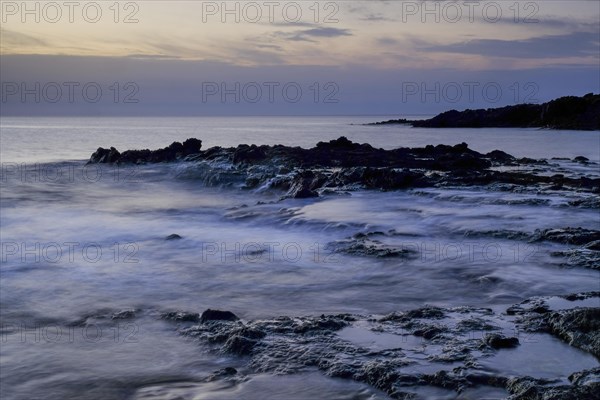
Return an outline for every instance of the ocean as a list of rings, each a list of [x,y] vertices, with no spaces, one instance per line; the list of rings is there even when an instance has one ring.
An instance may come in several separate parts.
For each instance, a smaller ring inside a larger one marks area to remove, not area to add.
[[[249,144],[281,144],[308,148],[340,136],[386,149],[467,142],[470,148],[483,153],[499,149],[517,157],[544,158],[549,162],[536,173],[599,179],[600,133],[527,129],[422,129],[403,126],[364,126],[394,116],[347,117],[65,118],[3,117],[0,125],[2,258],[0,288],[2,326],[0,379],[2,399],[76,399],[83,390],[86,399],[307,399],[387,399],[387,395],[365,383],[322,374],[316,365],[265,371],[248,365],[246,357],[215,351],[215,345],[182,333],[162,316],[171,311],[202,312],[207,309],[230,310],[244,321],[345,314],[373,318],[430,305],[443,308],[474,307],[499,312],[528,298],[600,290],[600,271],[588,268],[566,267],[557,253],[572,250],[577,245],[543,241],[534,242],[524,237],[538,230],[572,227],[599,230],[598,208],[573,206],[594,197],[588,193],[538,190],[504,191],[481,187],[437,187],[384,192],[361,190],[327,195],[313,199],[280,199],[281,193],[267,189],[245,190],[226,174],[207,179],[207,170],[186,162],[132,166],[85,165],[96,148],[114,146],[119,150],[162,147],[192,137],[203,140],[203,148]],[[538,339],[475,367],[481,371],[565,381],[570,373],[599,365],[596,357],[543,334]],[[388,232],[379,239],[385,246],[413,252],[413,257],[375,257],[337,252],[334,244],[367,232]],[[364,326],[344,328],[336,338],[378,350],[406,346]],[[500,398],[506,395],[502,388],[471,388],[460,397],[450,390],[423,388],[422,398]],[[407,357],[408,370],[450,370],[457,365],[434,360],[426,353]],[[244,377],[234,381],[206,380],[206,375],[226,367],[234,367]],[[591,162],[574,162],[576,156],[587,157]],[[164,240],[174,233],[180,240]]]

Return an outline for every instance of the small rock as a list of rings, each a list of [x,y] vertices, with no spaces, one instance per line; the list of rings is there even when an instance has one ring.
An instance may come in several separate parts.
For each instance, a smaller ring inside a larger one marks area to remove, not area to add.
[[[206,309],[202,314],[200,318],[200,323],[204,323],[208,321],[236,321],[240,319],[233,313],[229,311],[224,311],[218,310]]]
[[[514,337],[506,337],[499,334],[486,334],[484,341],[487,345],[495,349],[508,348],[512,348],[516,347],[520,344],[518,338]]]
[[[182,239],[182,236],[181,236],[177,234],[172,234],[168,235],[165,239],[166,240],[177,240]]]

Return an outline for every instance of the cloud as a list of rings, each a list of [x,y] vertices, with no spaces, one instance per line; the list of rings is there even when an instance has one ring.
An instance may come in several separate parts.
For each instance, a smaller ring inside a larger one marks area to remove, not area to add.
[[[383,15],[379,14],[372,13],[360,18],[361,21],[376,22],[389,21],[394,22],[397,21],[391,18],[385,17]]]
[[[277,31],[272,34],[277,37],[283,38],[290,41],[303,41],[317,43],[319,42],[314,38],[331,38],[347,36],[351,36],[353,35],[350,30],[346,29],[327,27],[318,27],[320,28],[315,28],[291,32]]]
[[[5,29],[6,28],[0,28],[0,32],[1,42],[2,48],[12,48],[35,47],[44,47],[49,46],[48,42],[32,35],[26,34]]]
[[[558,35],[550,35],[521,40],[479,39],[444,45],[433,45],[417,44],[419,50],[430,52],[439,52],[478,55],[490,57],[535,59],[551,58],[597,56],[600,46],[597,32],[575,32],[570,34]]]
[[[387,46],[396,45],[400,42],[397,39],[389,37],[381,37],[376,40],[379,45]]]
[[[127,58],[140,59],[164,60],[175,59],[180,59],[180,57],[174,56],[164,55],[144,54],[130,54],[126,56]]]

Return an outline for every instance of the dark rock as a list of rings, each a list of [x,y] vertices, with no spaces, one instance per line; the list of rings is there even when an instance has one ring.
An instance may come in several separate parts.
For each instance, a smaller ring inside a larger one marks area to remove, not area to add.
[[[214,372],[206,378],[206,382],[211,382],[226,378],[232,377],[237,375],[238,372],[235,368],[231,367],[226,367]]]
[[[233,313],[229,311],[225,311],[208,309],[201,314],[200,322],[203,323],[210,321],[236,321],[240,319]]]
[[[493,151],[486,154],[486,156],[490,158],[491,160],[501,162],[509,162],[515,160],[515,157],[503,151],[499,150],[493,150]]]
[[[543,104],[522,104],[497,108],[459,111],[455,110],[447,111],[427,120],[406,121],[415,127],[444,128],[451,128],[516,127],[534,127],[554,129],[585,130],[600,130],[600,96],[591,93],[581,97],[569,96],[560,98]]]
[[[114,147],[110,147],[110,149],[106,149],[99,147],[92,155],[90,159],[90,163],[114,163],[118,161],[120,157],[120,153]]]
[[[518,338],[514,337],[506,337],[499,334],[492,333],[494,334],[486,334],[483,340],[485,344],[495,349],[508,348],[512,348],[516,347],[520,344]]]
[[[151,151],[147,149],[143,150],[130,150],[120,153],[113,147],[108,150],[100,147],[90,158],[89,163],[117,163],[121,164],[128,163],[140,164],[145,163],[153,163],[174,161],[200,152],[202,142],[198,139],[191,138],[186,140],[183,144],[179,142],[174,142],[166,148]]]
[[[305,322],[295,328],[294,332],[303,334],[314,331],[336,331],[341,329],[347,326],[348,322],[338,317],[331,317],[321,316],[321,318]]]
[[[552,313],[546,316],[544,321],[547,325],[550,332],[573,346],[589,352],[600,358],[600,308],[576,308],[578,309],[566,310]]]
[[[556,385],[556,381],[541,379],[537,379],[528,377],[509,378],[506,385],[507,390],[511,393],[510,400],[579,400],[583,399],[588,400],[595,400],[600,399],[600,393],[598,386],[588,385]]]
[[[503,185],[517,191],[519,187],[537,187],[545,189],[575,190],[600,193],[600,178],[576,178],[559,175],[550,176],[531,172],[491,170],[492,162],[496,165],[518,166],[522,164],[547,165],[544,160],[517,159],[505,153],[496,150],[485,155],[468,148],[467,144],[427,146],[420,148],[399,148],[391,150],[377,149],[368,144],[359,144],[342,137],[328,142],[320,142],[311,149],[279,145],[271,146],[241,145],[235,148],[214,147],[203,151],[199,149],[201,142],[196,139],[189,139],[183,144],[176,142],[165,148],[153,151],[147,150],[129,150],[119,154],[116,150],[98,149],[90,158],[90,163],[154,163],[180,161],[194,162],[198,167],[192,176],[210,186],[239,186],[247,189],[264,187],[285,192],[284,198],[309,198],[318,196],[322,192],[359,189],[390,190],[448,185],[455,186]]]
[[[429,340],[446,331],[447,330],[442,327],[431,325],[425,327],[417,329],[412,332],[414,336],[422,337]]]
[[[531,240],[532,241],[551,241],[565,244],[580,245],[588,244],[588,243],[600,240],[600,231],[581,228],[579,227],[575,228],[569,227],[568,228],[558,229],[554,229],[536,230]]]
[[[575,385],[591,385],[595,386],[600,390],[600,367],[597,367],[590,370],[581,371],[571,374],[568,378],[571,383]]]
[[[340,253],[364,256],[370,256],[380,258],[410,258],[416,256],[416,252],[414,249],[402,248],[397,248],[383,244],[379,241],[370,239],[369,236],[363,234],[359,234],[347,239],[328,243],[324,250],[336,253]]]
[[[460,393],[469,388],[485,386],[502,387],[509,391],[513,399],[594,399],[598,391],[597,370],[583,371],[570,376],[571,385],[561,385],[561,380],[542,380],[524,376],[509,378],[497,375],[494,371],[478,365],[478,358],[493,356],[492,348],[514,347],[517,339],[496,335],[486,335],[484,348],[480,341],[473,338],[482,326],[509,322],[489,309],[464,307],[448,309],[427,306],[419,309],[393,314],[394,318],[385,318],[379,321],[371,317],[345,314],[301,317],[283,317],[248,322],[200,324],[178,328],[183,335],[217,346],[212,350],[244,356],[245,370],[261,373],[290,374],[317,368],[328,376],[364,382],[382,391],[394,399],[410,398],[424,386],[440,387]],[[373,331],[399,335],[416,332],[426,336],[426,332],[431,331],[431,341],[423,341],[411,349],[409,343],[401,348],[383,349],[365,348],[345,338],[338,331],[355,323],[357,327],[368,325]],[[423,363],[423,354],[432,367],[438,363],[459,362],[463,365],[454,367],[451,371],[411,372],[411,365]],[[546,298],[533,298],[520,303],[525,316],[529,309],[543,303]],[[238,376],[235,372],[218,371],[212,376],[217,379]],[[590,321],[597,317],[587,316],[581,325],[589,329],[596,329]],[[540,319],[548,318],[549,313],[533,315]],[[436,319],[435,325],[429,323],[427,319]]]
[[[241,336],[236,335],[229,338],[225,343],[224,348],[230,353],[241,355],[250,355],[254,347],[258,342],[255,340]]]
[[[165,239],[166,240],[177,240],[182,239],[182,236],[181,236],[177,234],[172,234],[168,235]]]
[[[309,170],[300,172],[296,175],[291,183],[291,187],[285,197],[294,198],[307,198],[318,197],[318,194],[315,189],[321,186],[319,181],[323,181],[323,177],[322,177],[312,171]]]

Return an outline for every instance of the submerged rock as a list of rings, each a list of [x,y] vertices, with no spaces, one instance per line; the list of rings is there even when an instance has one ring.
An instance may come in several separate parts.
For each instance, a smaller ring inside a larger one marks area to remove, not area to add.
[[[171,234],[166,237],[165,236],[165,240],[177,240],[182,239],[182,236],[181,236],[177,234]]]

